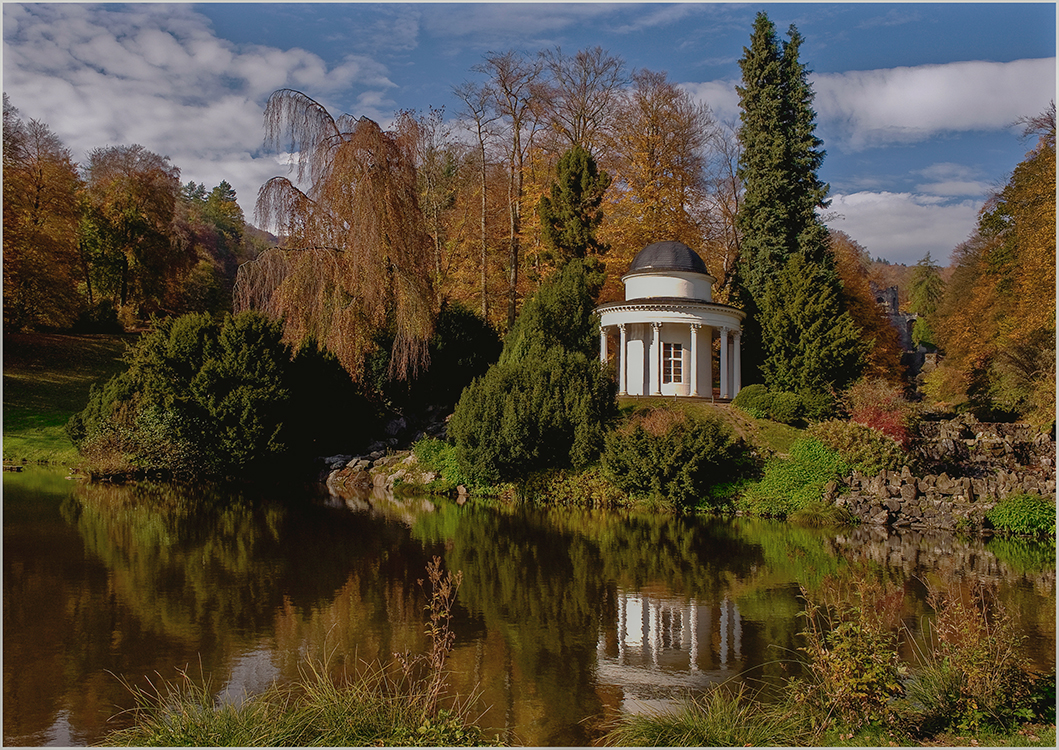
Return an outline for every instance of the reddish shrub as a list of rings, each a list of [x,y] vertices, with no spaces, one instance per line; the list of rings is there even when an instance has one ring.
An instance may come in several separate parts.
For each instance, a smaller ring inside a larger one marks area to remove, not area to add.
[[[882,379],[867,380],[863,379],[853,384],[846,392],[843,400],[850,420],[877,430],[890,437],[907,449],[911,440],[911,429],[913,421],[913,407],[905,398],[900,389]]]

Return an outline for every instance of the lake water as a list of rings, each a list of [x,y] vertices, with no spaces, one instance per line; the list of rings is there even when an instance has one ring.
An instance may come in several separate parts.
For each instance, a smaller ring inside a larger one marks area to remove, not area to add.
[[[912,634],[920,633],[928,612],[926,585],[988,583],[1020,617],[1029,655],[1041,671],[1055,668],[1055,545],[887,533],[871,529],[820,531],[752,519],[721,520],[530,507],[494,508],[439,499],[332,498],[304,490],[209,492],[171,485],[85,486],[46,469],[4,474],[3,603],[3,737],[5,745],[80,745],[93,743],[126,719],[118,713],[134,703],[126,683],[141,686],[176,677],[179,670],[209,677],[216,694],[236,700],[277,680],[295,679],[307,658],[326,658],[335,670],[424,648],[425,565],[435,555],[464,577],[454,612],[455,648],[450,658],[451,687],[462,696],[476,694],[475,713],[488,731],[515,745],[590,745],[621,710],[650,710],[729,678],[776,684],[796,672],[801,587],[818,591],[826,577],[864,568],[905,591],[901,618]]]

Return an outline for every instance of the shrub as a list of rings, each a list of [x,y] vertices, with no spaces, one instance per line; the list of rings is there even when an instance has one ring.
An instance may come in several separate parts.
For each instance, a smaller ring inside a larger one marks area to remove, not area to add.
[[[804,588],[806,629],[801,634],[806,644],[802,649],[808,656],[810,678],[799,696],[820,715],[836,715],[854,729],[870,721],[880,722],[886,718],[887,703],[902,693],[901,674],[896,633],[904,591],[856,576],[851,582],[841,582],[832,578],[824,581],[822,602],[813,602]]]
[[[692,419],[682,410],[672,407],[658,407],[635,412],[626,423],[608,434],[601,462],[604,472],[617,487],[632,495],[666,498],[681,506],[692,506],[706,499],[710,485],[732,481],[739,474],[746,448],[742,441],[734,437],[723,423],[715,419]]]
[[[382,420],[376,409],[342,366],[335,355],[310,338],[302,342],[289,366],[286,381],[291,397],[287,426],[292,449],[305,456],[327,456],[349,451],[351,440],[376,434]]]
[[[598,352],[599,333],[597,320],[594,314],[594,300],[602,286],[604,275],[597,261],[590,259],[573,259],[552,275],[524,305],[514,325],[506,336],[499,363],[506,364],[524,361],[530,357],[532,352],[558,347],[568,351],[575,351],[591,357]]]
[[[849,468],[837,453],[815,438],[801,438],[792,445],[789,458],[774,458],[767,463],[761,480],[749,486],[744,494],[744,501],[752,512],[758,515],[783,517],[819,501],[827,482],[840,479],[849,473]]]
[[[835,416],[836,410],[836,403],[834,395],[825,391],[804,391],[800,393],[802,399],[804,418],[810,422],[817,422],[829,419]]]
[[[844,405],[852,421],[874,428],[896,440],[904,449],[909,446],[911,439],[911,429],[913,425],[913,409],[899,388],[882,379],[862,379],[853,384],[844,395]]]
[[[495,329],[477,314],[462,304],[445,301],[442,305],[435,322],[434,333],[429,343],[429,367],[411,380],[396,380],[391,376],[390,363],[393,339],[385,336],[379,337],[377,350],[367,360],[369,379],[375,391],[395,410],[421,410],[430,406],[453,407],[457,402],[464,388],[496,362],[501,351],[501,340]]]
[[[602,448],[606,424],[616,411],[615,385],[596,358],[554,347],[519,362],[497,364],[465,390],[448,425],[448,435],[455,445],[460,470],[473,484],[488,485],[525,478],[535,471],[546,468],[583,468],[598,457]]]
[[[1013,494],[999,501],[985,516],[995,529],[1013,534],[1032,535],[1056,535],[1056,508],[1054,500],[1049,500],[1039,495],[1028,494]]]
[[[766,386],[762,384],[754,384],[741,388],[731,403],[756,419],[766,419],[770,417],[772,401],[773,396],[768,391]]]
[[[499,361],[464,390],[449,424],[448,435],[455,445],[461,471],[473,484],[486,485],[524,478],[546,468],[583,468],[596,459],[602,449],[606,425],[616,412],[616,385],[597,359],[598,325],[593,313],[593,299],[603,280],[594,262],[574,259],[553,275],[524,306],[523,310],[507,337]]]
[[[801,422],[804,412],[804,407],[801,397],[795,393],[786,391],[777,393],[773,396],[770,410],[770,417],[775,421],[787,424],[793,424]]]
[[[342,424],[355,401],[348,390],[330,389],[341,379],[324,355],[306,352],[293,365],[289,346],[282,342],[280,325],[257,313],[245,312],[216,322],[207,314],[193,314],[156,322],[154,330],[144,335],[127,355],[128,368],[102,387],[93,390],[86,408],[68,421],[67,432],[73,442],[103,473],[134,471],[166,471],[180,475],[202,474],[228,476],[279,469],[278,458],[290,455],[293,446],[314,447],[312,436],[320,422]]]
[[[830,420],[809,426],[805,435],[816,439],[832,450],[836,451],[843,462],[852,470],[857,470],[869,476],[875,475],[884,470],[897,470],[907,461],[907,455],[896,441],[877,430],[858,423],[839,420]]]
[[[1032,718],[1031,702],[1033,685],[1026,660],[1021,651],[1023,639],[1018,622],[990,592],[977,584],[968,595],[931,589],[927,602],[935,611],[930,649],[917,673],[916,685],[909,693],[918,708],[921,729],[948,728],[976,731],[985,726],[1008,727],[1017,721]]]
[[[437,472],[440,476],[444,487],[456,488],[460,484],[468,486],[472,483],[463,475],[458,461],[456,447],[446,442],[435,438],[423,438],[414,444],[413,452],[420,464],[429,471]]]

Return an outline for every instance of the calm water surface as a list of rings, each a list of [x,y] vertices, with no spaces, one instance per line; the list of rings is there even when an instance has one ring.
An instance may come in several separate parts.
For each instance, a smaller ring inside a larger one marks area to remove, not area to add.
[[[1032,661],[1042,670],[1055,667],[1055,545],[886,534],[868,529],[824,532],[747,519],[725,521],[524,507],[490,508],[441,500],[315,497],[304,491],[248,491],[220,493],[171,485],[85,486],[43,469],[4,475],[3,602],[3,738],[6,745],[79,745],[93,743],[125,721],[119,712],[133,703],[127,686],[176,677],[180,669],[209,677],[218,696],[240,697],[296,675],[306,659],[327,657],[336,669],[425,647],[423,620],[426,595],[418,584],[432,555],[465,575],[455,612],[451,686],[461,695],[477,694],[482,725],[511,744],[590,745],[621,710],[648,710],[731,677],[777,683],[796,671],[801,586],[818,591],[826,579],[865,565],[905,591],[902,618],[912,633],[920,632],[929,610],[924,603],[926,584],[988,582],[1020,616]]]

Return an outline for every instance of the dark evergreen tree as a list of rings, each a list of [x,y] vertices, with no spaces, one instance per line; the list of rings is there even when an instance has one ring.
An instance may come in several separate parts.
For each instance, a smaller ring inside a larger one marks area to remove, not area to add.
[[[813,394],[841,388],[852,382],[862,372],[866,351],[861,330],[843,309],[839,286],[831,281],[819,265],[805,263],[800,253],[791,256],[782,270],[767,286],[759,311],[762,331],[766,334],[765,356],[761,372],[770,390]]]
[[[584,258],[588,254],[603,254],[608,248],[597,240],[595,232],[604,217],[599,208],[604,194],[611,181],[608,173],[599,171],[593,156],[580,145],[575,145],[560,157],[557,167],[557,180],[551,187],[550,195],[542,196],[538,208],[541,224],[542,240],[560,263],[573,258]]]
[[[505,340],[499,361],[464,390],[448,426],[462,474],[480,485],[522,479],[535,471],[551,468],[583,467],[599,456],[608,420],[616,413],[616,385],[598,358],[598,323],[592,311],[603,278],[593,262],[574,259],[550,277],[526,304]]]
[[[743,329],[745,381],[762,377],[772,390],[791,390],[794,383],[800,388],[827,389],[845,384],[856,375],[849,367],[863,360],[864,347],[848,314],[843,311],[840,299],[841,285],[828,241],[828,232],[815,211],[826,206],[829,187],[816,176],[825,154],[817,135],[807,68],[798,60],[802,37],[792,24],[786,43],[781,43],[768,16],[762,11],[755,20],[751,43],[740,60],[744,84],[738,87],[742,117],[739,138],[743,148],[738,171],[746,189],[737,220],[742,239],[734,286],[737,298],[749,315]],[[834,348],[837,342],[847,341],[854,349],[841,354]],[[779,291],[798,289],[797,297]],[[812,310],[816,320],[807,319],[806,310]]]

